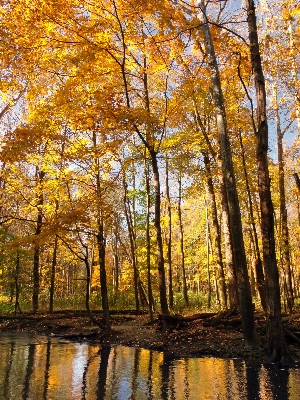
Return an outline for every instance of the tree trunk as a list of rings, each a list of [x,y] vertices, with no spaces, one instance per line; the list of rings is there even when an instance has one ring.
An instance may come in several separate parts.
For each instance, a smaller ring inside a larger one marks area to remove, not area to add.
[[[55,279],[57,260],[57,253],[58,241],[58,237],[56,234],[55,237],[53,252],[51,269],[50,288],[50,292],[49,309],[49,313],[53,313],[54,296],[55,288]]]
[[[226,192],[223,173],[221,171],[220,178],[220,192],[221,196],[222,216],[222,222],[224,238],[225,254],[226,265],[228,294],[229,304],[231,309],[238,309],[239,307],[238,289],[236,273],[233,255],[232,243],[231,238],[229,218],[229,212]]]
[[[168,222],[168,226],[167,247],[167,253],[168,267],[169,287],[168,285],[169,292],[168,290],[169,296],[169,304],[171,309],[173,309],[174,304],[173,287],[172,264],[172,221],[171,200],[170,196],[169,179],[169,172],[168,161],[166,157],[166,192],[167,202]]]
[[[278,156],[279,182],[280,204],[280,234],[281,238],[280,243],[280,248],[281,252],[284,271],[284,276],[286,289],[287,305],[291,314],[294,304],[294,300],[292,282],[291,264],[290,259],[290,251],[289,236],[287,214],[285,191],[285,185],[284,181],[285,175],[284,170],[283,143],[282,143],[284,134],[281,130],[281,125],[279,112],[278,108],[277,93],[277,89],[274,85],[274,87],[275,114],[277,129],[277,140]]]
[[[133,252],[134,264],[133,262],[134,268],[133,267],[134,274],[134,283],[135,293],[136,309],[138,312],[140,308],[139,297],[139,276],[138,267],[137,252],[136,231],[136,216],[135,197],[135,193],[136,189],[135,184],[135,166],[133,161],[132,168],[132,177],[133,187],[132,208],[132,213],[129,213],[129,217],[131,224],[131,230],[133,241],[133,245],[134,247]],[[130,207],[127,208],[130,209]]]
[[[151,248],[150,233],[150,208],[151,204],[150,199],[150,192],[149,173],[146,158],[146,149],[145,151],[145,170],[146,192],[146,205],[147,203],[146,210],[146,253],[147,275],[148,298],[149,317],[151,322],[155,321],[154,320],[153,311],[153,298],[151,278],[151,267],[150,252]]]
[[[222,306],[226,308],[227,306],[227,299],[226,288],[225,277],[222,258],[221,244],[220,229],[218,219],[216,203],[215,195],[210,167],[210,163],[209,159],[208,154],[203,152],[204,162],[206,170],[207,195],[210,206],[211,213],[212,219],[212,223],[214,238],[214,249],[216,257],[216,262],[218,274],[218,285],[220,293],[220,301]]]
[[[98,251],[99,261],[100,284],[101,288],[101,292],[102,306],[106,328],[109,332],[111,328],[110,319],[109,303],[108,298],[107,284],[106,269],[105,258],[106,242],[104,234],[103,218],[102,214],[101,205],[101,200],[102,194],[101,189],[100,166],[99,158],[95,157],[96,173],[95,172],[96,186],[96,193],[98,201],[97,208],[97,230],[96,235]],[[97,144],[97,140],[96,133],[94,130],[93,135],[93,144],[96,149]]]
[[[182,182],[181,177],[179,171],[178,186],[179,184],[178,203],[178,217],[179,221],[180,241],[180,248],[181,260],[182,278],[183,288],[182,286],[185,305],[188,306],[188,297],[186,279],[185,263],[184,244],[184,236],[182,220],[181,204],[182,190]]]
[[[92,314],[89,303],[90,299],[91,278],[91,266],[89,262],[88,255],[88,247],[85,245],[83,245],[84,249],[85,249],[85,253],[84,257],[80,257],[80,259],[85,262],[84,263],[86,268],[86,282],[85,301],[85,305],[88,316],[94,325],[100,326],[96,319]]]
[[[106,271],[105,256],[106,242],[105,240],[102,221],[99,218],[98,223],[98,227],[97,240],[99,257],[100,279],[101,290],[102,306],[106,328],[108,331],[111,329],[110,318],[109,304],[108,297],[107,284]]]
[[[293,35],[294,33],[291,19],[289,17],[288,24],[288,33],[290,37],[290,46],[289,46],[291,61],[292,66],[291,69],[292,80],[295,92],[295,110],[297,125],[298,132],[298,136],[300,136],[300,85],[298,76],[299,66],[296,60],[296,56],[297,52],[293,49],[296,49],[296,46],[294,42]]]
[[[133,271],[134,285],[135,301],[135,305],[137,312],[139,309],[139,304],[138,281],[138,274],[136,262],[136,254],[135,235],[133,223],[127,195],[127,185],[124,177],[123,181],[124,193],[124,202],[125,216],[127,224],[129,236],[131,255],[131,259]]]
[[[18,250],[17,253],[16,261],[15,276],[15,312],[14,312],[16,316],[17,310],[18,310],[20,314],[23,314],[20,307],[19,300],[19,283],[20,265],[20,255]]]
[[[153,174],[153,178],[155,193],[155,202],[154,207],[155,211],[154,216],[154,223],[156,232],[157,254],[158,283],[160,296],[161,313],[164,315],[169,314],[166,290],[166,285],[164,264],[163,245],[161,227],[161,204],[160,183],[160,179],[157,158],[157,153],[155,150],[154,143],[155,139],[151,127],[147,124],[146,133],[146,141],[138,130],[139,135],[149,152],[151,159]],[[150,101],[148,88],[147,61],[146,57],[144,57],[144,73],[143,78],[145,107],[150,117]]]
[[[161,314],[165,315],[169,314],[167,299],[166,290],[165,271],[164,266],[163,245],[161,227],[161,206],[160,183],[159,173],[157,159],[157,154],[153,149],[149,150],[152,164],[153,172],[153,177],[155,193],[155,210],[154,223],[156,232],[157,254],[158,283],[160,296]]]
[[[208,288],[207,295],[207,306],[209,310],[211,307],[211,281],[210,262],[210,235],[209,228],[208,209],[206,204],[206,255],[207,283]]]
[[[218,66],[213,43],[207,18],[205,13],[206,9],[206,5],[204,0],[198,0],[202,13],[200,17],[202,21],[202,28],[204,36],[204,42],[207,58],[207,63],[209,68],[212,84],[212,94],[215,107],[217,127],[220,145],[222,165],[229,210],[229,218],[231,238],[238,286],[239,302],[242,320],[243,333],[246,346],[251,347],[257,343],[256,331],[249,278],[247,267],[242,228],[241,216],[237,192],[229,139],[227,128],[226,114]]]
[[[246,0],[251,57],[252,66],[256,90],[257,108],[257,129],[256,134],[257,146],[256,153],[258,169],[258,187],[260,200],[262,241],[263,245],[263,258],[265,274],[266,294],[266,351],[271,361],[280,361],[285,354],[285,343],[283,334],[281,313],[279,275],[277,265],[275,246],[273,207],[271,196],[270,183],[268,164],[268,127],[266,115],[266,97],[265,84],[260,55],[256,21],[255,8],[253,0]]]
[[[114,290],[116,294],[118,293],[119,289],[119,260],[118,245],[119,233],[117,223],[118,225],[118,220],[116,220],[116,225],[114,228],[114,237],[113,248],[114,256],[113,254],[114,264]]]
[[[250,220],[252,228],[254,239],[254,245],[255,261],[254,263],[255,267],[255,271],[256,283],[260,299],[261,305],[264,311],[266,310],[265,286],[263,269],[262,262],[260,254],[258,239],[253,209],[253,205],[251,193],[249,183],[247,169],[246,167],[245,154],[242,138],[240,130],[238,131],[241,149],[243,168],[244,176],[245,178],[246,188],[248,199],[249,210]]]
[[[38,242],[38,236],[41,234],[43,218],[42,213],[42,209],[44,201],[43,194],[43,180],[45,176],[45,171],[37,171],[36,175],[38,182],[38,198],[37,211],[38,209],[37,215],[36,228],[35,235],[37,239],[34,245],[33,269],[33,292],[32,299],[33,311],[38,311],[39,307],[39,299],[40,277],[40,245]]]

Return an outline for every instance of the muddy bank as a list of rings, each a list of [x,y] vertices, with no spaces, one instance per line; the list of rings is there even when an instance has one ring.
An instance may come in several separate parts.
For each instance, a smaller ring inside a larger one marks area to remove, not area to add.
[[[257,322],[260,347],[254,351],[247,350],[244,345],[240,321],[235,317],[214,325],[210,324],[208,319],[198,319],[190,321],[181,321],[165,331],[161,331],[158,319],[151,325],[147,314],[134,315],[134,312],[116,313],[111,318],[112,329],[109,334],[104,330],[92,324],[85,312],[75,312],[68,311],[51,314],[26,314],[18,316],[0,316],[0,330],[6,331],[29,332],[35,334],[66,338],[71,340],[82,341],[106,345],[120,344],[133,347],[137,347],[167,352],[174,358],[211,356],[225,358],[240,358],[244,360],[251,360],[261,362],[265,361],[262,349],[264,344],[264,317],[257,315]],[[285,322],[285,326],[292,335],[287,335],[288,346],[291,352],[300,358],[300,315],[299,318],[291,318]],[[101,322],[101,314],[95,314],[96,318]]]

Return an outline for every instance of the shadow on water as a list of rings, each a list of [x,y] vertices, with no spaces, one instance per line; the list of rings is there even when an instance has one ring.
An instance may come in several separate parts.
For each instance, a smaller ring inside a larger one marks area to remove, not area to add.
[[[300,378],[300,369],[285,369],[272,365],[261,365],[246,363],[241,360],[225,360],[213,358],[198,359],[194,358],[175,360],[171,353],[163,353],[118,346],[111,347],[82,344],[39,337],[31,338],[27,336],[0,333],[0,399],[6,399],[81,400],[103,400],[107,399],[126,400],[158,399],[163,400],[192,399],[225,400],[229,399],[248,400],[300,400],[298,388]]]

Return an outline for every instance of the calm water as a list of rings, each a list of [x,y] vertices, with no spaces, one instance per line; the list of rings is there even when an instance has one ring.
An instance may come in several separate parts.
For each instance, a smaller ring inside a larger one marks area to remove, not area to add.
[[[0,332],[0,399],[22,400],[27,399],[37,400],[110,399],[123,400],[132,399],[141,400],[145,399],[174,400],[194,399],[207,400],[241,400],[245,399],[280,400],[300,400],[300,369],[283,369],[273,366],[247,364],[240,360],[226,360],[211,358],[173,360],[163,353],[119,346],[108,348],[39,337],[33,338],[24,334],[9,334]]]

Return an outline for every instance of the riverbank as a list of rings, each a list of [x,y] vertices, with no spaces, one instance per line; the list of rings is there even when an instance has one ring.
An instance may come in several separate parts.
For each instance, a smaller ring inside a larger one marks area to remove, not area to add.
[[[210,356],[224,358],[238,358],[248,361],[264,362],[263,348],[265,332],[264,323],[264,316],[258,313],[256,317],[260,347],[256,351],[245,349],[240,320],[236,317],[228,318],[213,322],[214,316],[202,318],[200,314],[189,321],[179,318],[174,320],[171,328],[164,331],[160,329],[160,321],[156,320],[153,324],[150,324],[148,314],[141,314],[135,315],[131,312],[112,315],[111,322],[112,328],[109,334],[92,323],[85,312],[64,311],[51,314],[42,313],[34,314],[26,314],[18,316],[0,316],[0,330],[5,331],[28,332],[32,334],[45,335],[53,337],[61,337],[72,340],[83,341],[105,345],[119,344],[132,347],[136,347],[166,352],[173,358],[190,357],[197,357]],[[289,333],[286,338],[289,349],[294,355],[300,357],[300,315],[285,320],[285,327]],[[100,320],[101,314],[95,314],[96,318]]]

